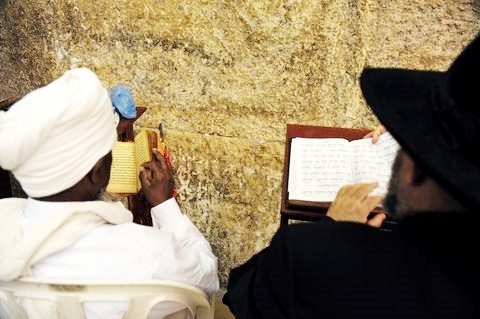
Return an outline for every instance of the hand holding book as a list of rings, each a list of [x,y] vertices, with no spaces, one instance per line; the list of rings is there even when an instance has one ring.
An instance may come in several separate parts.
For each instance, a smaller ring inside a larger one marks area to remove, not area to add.
[[[378,182],[374,182],[372,183],[359,183],[351,185],[344,185],[337,194],[334,200],[329,207],[326,215],[337,221],[347,221],[365,223],[378,229],[386,218],[386,213],[376,213],[372,215],[372,211],[383,202],[383,196],[371,195],[371,192],[378,187]],[[383,125],[379,125],[373,130],[364,136],[363,138],[372,138],[372,144],[377,143],[381,135],[387,131]]]
[[[164,140],[157,131],[142,129],[135,136],[134,141],[121,142],[117,142],[112,151],[113,159],[109,183],[107,186],[107,192],[126,195],[130,195],[137,194],[142,188],[139,177],[140,168],[143,164],[156,160],[151,150],[156,149],[157,154],[162,157],[169,170],[172,169],[169,156]]]
[[[157,205],[171,198],[174,191],[174,178],[168,162],[167,164],[167,160],[156,148],[153,151],[154,158],[150,161],[143,164],[140,170],[140,180],[142,187],[142,191],[145,197],[152,207]]]

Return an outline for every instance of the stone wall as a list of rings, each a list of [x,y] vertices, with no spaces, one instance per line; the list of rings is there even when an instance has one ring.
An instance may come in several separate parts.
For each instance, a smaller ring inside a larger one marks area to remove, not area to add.
[[[136,122],[139,127],[155,128],[162,123],[176,171],[179,203],[211,243],[219,261],[221,280],[225,286],[228,271],[267,245],[279,225],[280,193],[286,123],[294,123],[349,127],[373,128],[378,123],[365,104],[356,80],[364,66],[401,67],[443,70],[480,29],[480,10],[473,0],[422,0],[402,1],[380,0],[225,1],[185,0],[178,1],[160,0],[116,1],[54,0],[50,1],[0,0],[0,98],[19,97],[30,90],[47,83],[72,67],[85,66],[95,70],[107,88],[122,82],[131,88],[138,106],[146,106],[149,110]]]

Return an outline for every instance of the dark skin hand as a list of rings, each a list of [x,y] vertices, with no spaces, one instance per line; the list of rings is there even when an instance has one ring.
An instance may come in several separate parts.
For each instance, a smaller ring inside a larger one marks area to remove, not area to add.
[[[174,180],[173,175],[162,155],[154,148],[153,153],[154,157],[152,161],[143,164],[139,175],[142,186],[142,190],[145,197],[152,207],[153,207],[171,198],[173,194],[174,184]]]

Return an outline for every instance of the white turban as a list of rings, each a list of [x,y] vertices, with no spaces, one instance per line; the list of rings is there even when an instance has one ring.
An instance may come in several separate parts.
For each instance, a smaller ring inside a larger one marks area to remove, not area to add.
[[[29,93],[17,102],[6,112],[0,110],[0,167],[13,173],[27,195],[38,198],[56,194],[71,187],[81,180],[92,169],[96,162],[110,152],[117,138],[112,105],[108,93],[95,73],[86,68],[80,68],[67,71],[64,75],[47,85]]]

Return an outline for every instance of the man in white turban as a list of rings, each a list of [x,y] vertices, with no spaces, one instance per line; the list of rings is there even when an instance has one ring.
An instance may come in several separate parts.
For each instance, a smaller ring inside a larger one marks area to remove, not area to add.
[[[144,193],[151,206],[153,228],[132,223],[132,214],[119,202],[103,201],[99,199],[108,182],[112,157],[111,150],[117,138],[113,109],[108,93],[95,73],[85,67],[68,71],[54,82],[29,93],[5,111],[0,111],[0,167],[11,172],[29,197],[0,199],[0,282],[14,280],[26,275],[62,279],[139,279],[160,278],[180,281],[196,285],[210,294],[218,289],[217,261],[208,242],[187,216],[183,214],[172,194],[172,175],[163,158],[157,152],[154,160],[145,164],[140,176]],[[111,303],[85,304],[86,318],[122,318],[127,306],[123,302]],[[156,315],[179,311],[179,305],[171,304],[156,308]]]

